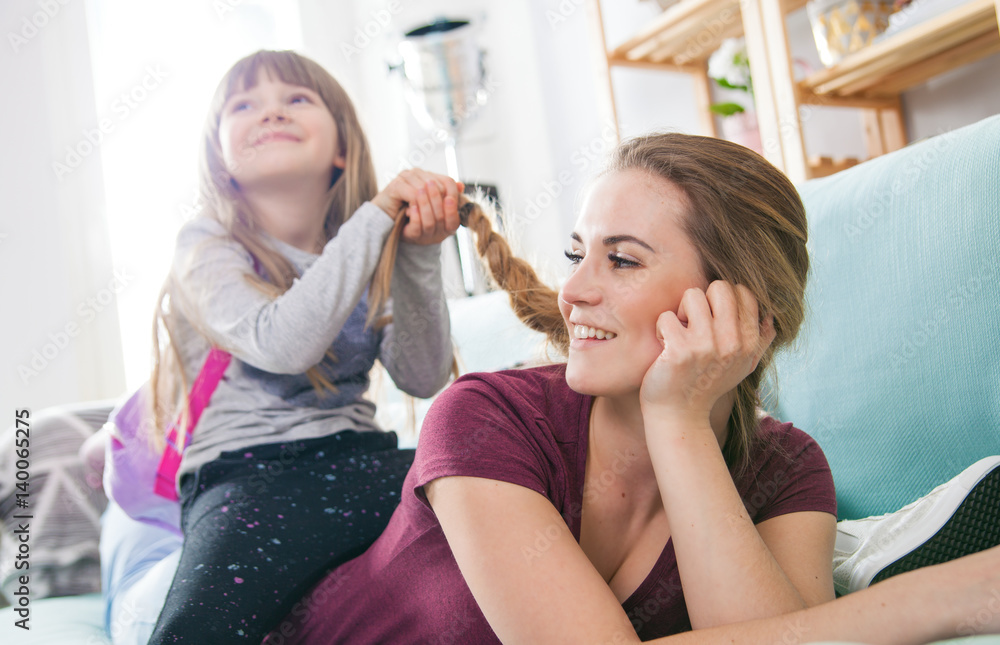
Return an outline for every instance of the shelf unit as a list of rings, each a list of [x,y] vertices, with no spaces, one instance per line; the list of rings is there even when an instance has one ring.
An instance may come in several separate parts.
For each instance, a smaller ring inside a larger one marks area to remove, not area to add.
[[[726,38],[745,35],[755,93],[755,105],[765,156],[796,182],[838,171],[851,163],[818,156],[806,157],[799,106],[811,105],[860,108],[863,114],[868,155],[875,156],[900,148],[907,143],[899,94],[944,72],[1000,51],[1000,29],[997,18],[1000,0],[971,0],[942,14],[898,32],[862,50],[844,57],[835,65],[795,82],[785,16],[805,6],[805,0],[683,0],[664,11],[624,42],[609,50],[604,34],[601,0],[589,0],[589,14],[599,52],[598,61],[602,87],[606,88],[603,109],[617,126],[618,122],[611,68],[633,67],[691,74],[703,131],[717,137],[714,120],[708,108],[712,101],[706,60]]]

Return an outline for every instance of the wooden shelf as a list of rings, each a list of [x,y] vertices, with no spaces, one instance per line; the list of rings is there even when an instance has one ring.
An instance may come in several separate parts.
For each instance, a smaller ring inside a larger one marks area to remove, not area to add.
[[[795,82],[785,16],[804,7],[807,0],[682,0],[664,11],[626,41],[609,50],[604,37],[601,0],[589,0],[601,75],[608,92],[603,105],[607,115],[617,124],[611,67],[623,66],[689,73],[695,83],[695,98],[705,133],[717,136],[714,120],[707,109],[711,101],[711,83],[707,76],[707,60],[726,38],[745,35],[754,84],[757,115],[766,157],[797,183],[811,177],[824,176],[854,164],[855,160],[835,160],[819,156],[806,156],[798,108],[804,104],[860,108],[869,156],[876,156],[903,147],[907,142],[901,107],[900,93],[947,71],[1000,51],[1000,29],[997,18],[1000,0],[973,0],[897,33],[842,59],[836,65]]]
[[[741,0],[684,0],[671,6],[635,35],[608,53],[609,64],[626,65],[641,63],[651,66],[678,68],[688,72],[691,68],[698,69],[720,45],[723,40],[743,35],[744,27],[740,9]],[[805,7],[806,0],[789,0],[783,5],[786,13]]]
[[[947,70],[975,61],[1000,50],[1000,28],[997,21],[995,0],[972,0],[943,14],[895,34],[862,50],[847,56],[832,67],[811,75],[798,84],[801,91],[818,97],[851,98],[890,98]],[[809,100],[810,103],[823,103],[816,100]]]

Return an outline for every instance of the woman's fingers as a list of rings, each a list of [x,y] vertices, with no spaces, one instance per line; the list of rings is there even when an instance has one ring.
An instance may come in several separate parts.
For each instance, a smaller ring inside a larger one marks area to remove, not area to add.
[[[741,325],[744,305],[737,291],[730,283],[722,281],[714,281],[709,287],[706,293],[706,297],[712,312],[712,328],[717,354],[726,360],[740,353],[744,347],[745,331]]]

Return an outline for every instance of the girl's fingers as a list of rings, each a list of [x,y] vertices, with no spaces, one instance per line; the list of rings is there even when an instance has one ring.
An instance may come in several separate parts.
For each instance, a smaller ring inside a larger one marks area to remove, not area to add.
[[[434,223],[434,217],[428,194],[426,185],[420,187],[417,192],[415,201],[418,211],[421,234],[427,234],[433,229]]]
[[[449,235],[457,231],[460,225],[460,218],[457,198],[450,195],[444,199],[445,227],[444,232]]]
[[[430,212],[425,214],[425,218],[431,218],[424,220],[425,230],[429,230],[439,231],[444,229],[444,219],[445,217],[442,190],[436,181],[431,180],[426,184],[424,192],[422,194],[426,196],[429,202]]]
[[[460,224],[458,208],[459,196],[464,189],[464,184],[444,175],[432,173],[416,168],[403,170],[391,183],[384,192],[401,205],[407,205],[406,213],[410,220],[403,231],[406,240],[415,241],[423,237],[425,244],[429,239],[443,238],[457,230]]]
[[[404,228],[403,233],[404,238],[409,239],[413,239],[421,235],[423,228],[419,206],[414,202],[408,206],[406,212],[408,221]]]

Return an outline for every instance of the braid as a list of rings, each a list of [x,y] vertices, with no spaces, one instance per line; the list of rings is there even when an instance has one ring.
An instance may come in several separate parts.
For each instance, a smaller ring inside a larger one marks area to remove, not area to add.
[[[515,256],[504,238],[495,231],[487,211],[491,212],[491,208],[461,195],[460,202],[460,222],[475,234],[477,252],[483,261],[495,283],[503,290],[508,292],[512,309],[521,321],[531,329],[544,333],[553,347],[563,354],[567,353],[570,341],[568,331],[559,308],[557,291],[544,284],[530,265],[525,261]]]

